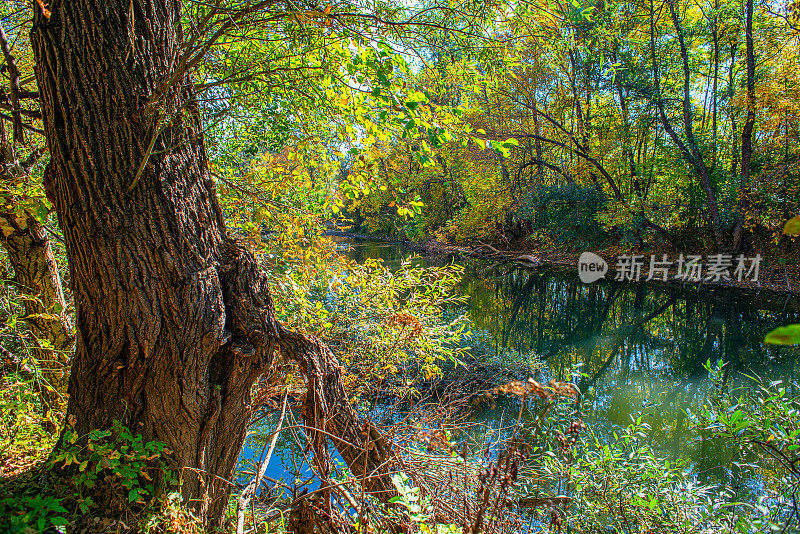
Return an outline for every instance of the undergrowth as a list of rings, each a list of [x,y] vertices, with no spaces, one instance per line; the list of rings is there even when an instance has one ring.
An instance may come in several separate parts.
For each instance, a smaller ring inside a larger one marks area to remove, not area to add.
[[[24,378],[15,373],[0,377],[0,477],[11,477],[28,470],[43,460],[54,445],[57,435],[51,429],[59,428],[63,419],[63,413],[43,410],[40,398],[32,378]]]
[[[69,421],[62,427],[63,414],[48,412],[44,417],[33,379],[24,380],[14,375],[4,376],[0,392],[0,456],[2,462],[0,488],[0,532],[18,533],[87,531],[92,532],[202,532],[201,524],[183,505],[176,479],[170,469],[168,457],[171,452],[159,441],[144,442],[142,437],[115,421],[111,429],[90,431],[87,435],[80,435],[73,429],[74,421]],[[61,433],[50,430],[61,427]],[[54,449],[60,434],[59,446]]]

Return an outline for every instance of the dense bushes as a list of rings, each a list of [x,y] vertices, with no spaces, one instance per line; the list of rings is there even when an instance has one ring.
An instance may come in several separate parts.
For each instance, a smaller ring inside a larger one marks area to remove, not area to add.
[[[569,242],[589,246],[601,244],[608,236],[598,221],[597,216],[606,206],[606,199],[604,194],[593,187],[583,187],[574,183],[562,186],[550,185],[537,185],[524,192],[522,205],[518,211],[518,216],[527,225],[530,234],[535,240],[549,245],[557,243]]]

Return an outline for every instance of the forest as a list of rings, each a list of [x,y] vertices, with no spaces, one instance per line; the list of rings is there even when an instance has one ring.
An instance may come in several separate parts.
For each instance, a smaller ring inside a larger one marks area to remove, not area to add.
[[[800,533],[800,22],[800,0],[361,0],[5,0],[0,12],[0,533],[484,533]]]

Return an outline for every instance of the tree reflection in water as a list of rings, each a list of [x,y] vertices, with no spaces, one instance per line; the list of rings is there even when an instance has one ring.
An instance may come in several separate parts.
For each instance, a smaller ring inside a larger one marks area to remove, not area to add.
[[[461,290],[470,296],[467,306],[470,317],[489,342],[476,349],[488,353],[510,353],[546,362],[537,380],[567,380],[578,365],[582,375],[576,380],[585,401],[582,415],[598,435],[609,435],[615,426],[626,426],[633,414],[642,413],[652,429],[650,438],[665,455],[691,459],[700,478],[741,487],[737,468],[730,463],[734,454],[723,444],[688,431],[687,418],[704,403],[711,386],[704,362],[725,362],[725,380],[730,384],[746,384],[748,375],[791,381],[796,377],[798,352],[795,348],[764,345],[764,336],[775,327],[800,320],[800,299],[794,296],[758,294],[722,288],[688,286],[681,288],[661,284],[601,282],[584,285],[571,270],[486,270],[486,264],[471,264],[462,282]],[[482,409],[480,417],[501,417]]]

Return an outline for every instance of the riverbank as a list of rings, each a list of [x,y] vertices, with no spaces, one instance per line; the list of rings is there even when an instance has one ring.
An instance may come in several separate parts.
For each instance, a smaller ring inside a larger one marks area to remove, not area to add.
[[[604,259],[608,266],[605,279],[614,279],[619,258],[635,255],[640,256],[643,263],[638,281],[644,282],[648,276],[651,256],[655,256],[657,262],[665,255],[672,264],[668,269],[665,283],[657,274],[658,283],[673,286],[684,286],[736,288],[753,292],[765,292],[790,296],[800,296],[800,255],[796,252],[781,258],[762,253],[756,278],[753,273],[739,281],[734,275],[727,279],[722,278],[718,280],[708,279],[704,273],[699,282],[685,281],[678,279],[677,261],[680,253],[668,248],[656,248],[641,250],[615,246],[590,251]],[[433,240],[429,240],[413,247],[430,256],[443,255],[459,255],[486,260],[516,263],[523,267],[534,268],[541,266],[567,268],[577,271],[578,259],[582,252],[566,248],[559,249],[535,247],[528,244],[513,243],[505,245],[478,242],[474,244],[459,245]],[[751,259],[759,253],[755,252],[747,256],[746,268],[751,268]],[[706,263],[713,252],[698,252]],[[733,257],[733,264],[728,271],[733,274],[737,261]]]

